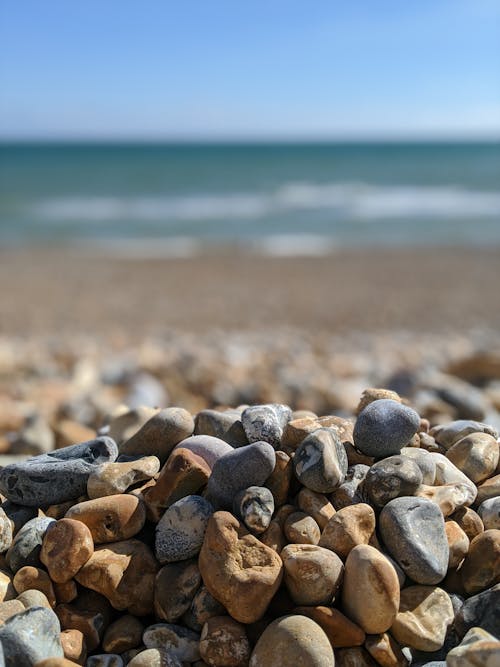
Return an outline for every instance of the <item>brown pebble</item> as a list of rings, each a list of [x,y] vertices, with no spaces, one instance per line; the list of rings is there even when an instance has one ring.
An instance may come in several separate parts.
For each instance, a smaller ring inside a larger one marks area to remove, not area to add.
[[[63,583],[54,582],[53,585],[56,597],[58,603],[68,603],[73,601],[77,597],[78,593],[76,582],[72,579],[71,579]]]
[[[478,484],[484,481],[494,474],[499,461],[499,446],[495,438],[491,434],[478,432],[469,434],[452,445],[452,446],[446,453],[446,457],[450,459],[455,465],[475,483]]]
[[[160,462],[158,458],[154,456],[145,456],[136,460],[125,462],[120,462],[104,463],[96,467],[91,473],[87,482],[87,492],[90,499],[123,493],[133,485],[150,480],[157,474],[160,468]]]
[[[120,654],[131,649],[136,648],[141,645],[144,626],[142,622],[137,618],[129,614],[125,614],[110,624],[106,630],[102,643],[103,650],[107,653],[111,653]]]
[[[390,634],[386,633],[375,635],[367,635],[364,646],[380,667],[408,667],[409,661],[404,655],[400,646]]]
[[[118,494],[76,504],[67,512],[66,517],[84,523],[89,529],[95,544],[111,543],[129,539],[138,533],[144,525],[146,518],[145,506],[141,499],[134,495],[128,494]]]
[[[353,548],[359,545],[372,543],[375,536],[375,527],[376,523],[374,510],[371,506],[365,503],[358,503],[339,510],[329,521],[324,529],[318,544],[333,551],[343,559],[345,560]]]
[[[68,518],[64,518],[49,525],[43,539],[40,555],[40,560],[47,568],[51,578],[55,582],[62,584],[72,579],[84,563],[89,559],[93,552],[94,546],[92,535],[85,522]]]
[[[52,608],[56,603],[56,598],[52,583],[50,578],[46,571],[32,566],[24,566],[18,570],[13,579],[13,584],[18,594],[22,593],[27,590],[32,589],[38,590],[45,594]]]
[[[6,569],[0,569],[0,602],[11,599],[15,598],[17,594],[12,582],[13,580],[13,575],[11,571]]]
[[[317,545],[321,535],[320,529],[316,521],[310,516],[302,512],[294,512],[287,517],[284,524],[284,533],[289,542],[295,544],[304,544]]]
[[[313,491],[304,487],[299,492],[297,500],[299,508],[305,513],[311,516],[317,523],[320,529],[323,530],[328,522],[336,512],[332,504],[325,495]]]
[[[271,491],[276,509],[286,503],[290,488],[290,484],[293,474],[293,465],[291,457],[283,451],[276,451],[276,461],[274,470],[265,482],[265,486]]]
[[[207,665],[214,667],[247,667],[250,656],[250,645],[245,630],[245,626],[237,622],[229,616],[216,616],[209,619],[203,627],[200,638],[200,655]]]
[[[457,523],[471,541],[478,535],[484,531],[484,526],[480,517],[473,509],[464,506],[460,508],[449,517],[449,519]]]
[[[488,479],[477,487],[478,492],[475,501],[476,508],[486,500],[500,495],[500,474],[496,474]]]
[[[331,604],[340,585],[344,568],[342,562],[338,556],[330,550],[312,544],[290,544],[283,549],[280,555],[284,566],[284,582],[295,604],[313,606]]]
[[[54,610],[58,617],[61,625],[61,630],[79,630],[82,634],[85,640],[86,648],[90,651],[95,650],[99,645],[103,636],[105,627],[105,620],[101,613],[89,610],[85,611],[77,609],[74,605],[60,604]]]
[[[60,638],[65,658],[71,660],[80,665],[84,665],[87,657],[87,649],[84,635],[79,629],[66,629],[61,632]]]
[[[294,613],[303,615],[308,617],[315,621],[323,630],[327,636],[333,648],[337,648],[359,646],[363,644],[365,640],[365,632],[337,609],[331,607],[319,606],[302,606],[294,609]]]
[[[449,520],[445,522],[445,527],[446,535],[449,547],[449,553],[448,568],[454,569],[458,567],[468,553],[470,542],[466,534],[456,522]]]
[[[473,539],[470,545],[469,551],[460,570],[465,591],[470,595],[478,593],[500,582],[500,529],[490,529],[485,531]]]

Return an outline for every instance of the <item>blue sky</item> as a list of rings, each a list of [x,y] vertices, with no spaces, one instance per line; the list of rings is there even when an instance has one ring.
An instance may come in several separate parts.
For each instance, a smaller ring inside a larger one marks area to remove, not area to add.
[[[287,138],[500,137],[500,2],[496,0],[229,0],[30,0],[2,0],[0,7],[0,138],[29,138],[246,139]]]

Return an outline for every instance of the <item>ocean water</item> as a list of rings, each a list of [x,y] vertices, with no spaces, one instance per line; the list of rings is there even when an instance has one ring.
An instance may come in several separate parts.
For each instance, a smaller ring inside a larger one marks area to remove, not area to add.
[[[500,143],[220,144],[0,144],[0,245],[72,244],[131,255],[190,255],[204,245],[225,243],[239,245],[270,254],[321,254],[337,247],[404,245],[500,245]]]

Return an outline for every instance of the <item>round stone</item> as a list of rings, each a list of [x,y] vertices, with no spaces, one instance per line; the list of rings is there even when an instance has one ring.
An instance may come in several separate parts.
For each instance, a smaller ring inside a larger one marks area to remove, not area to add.
[[[477,593],[494,585],[500,583],[500,530],[496,529],[489,529],[480,534],[471,541],[469,551],[460,570],[463,584],[465,591],[470,595]]]
[[[247,667],[250,656],[250,645],[245,630],[245,626],[235,621],[229,616],[217,616],[211,618],[205,623],[200,638],[200,655],[207,665],[215,667]]]
[[[64,583],[70,580],[90,557],[94,550],[94,545],[91,532],[85,523],[68,518],[64,518],[49,525],[43,539],[40,555],[40,560],[47,568],[52,580],[58,583]]]
[[[206,409],[199,412],[195,418],[195,427],[194,431],[195,435],[203,434],[204,435],[218,438],[226,442],[233,447],[240,447],[249,444],[241,422],[240,415],[232,411],[219,411],[210,409]]]
[[[364,489],[374,506],[380,508],[396,497],[413,495],[422,483],[423,476],[419,467],[411,458],[400,455],[394,455],[381,460],[373,464],[367,474],[364,483]]]
[[[449,548],[449,557],[448,568],[456,569],[461,564],[468,552],[470,543],[469,539],[465,533],[455,521],[445,521],[445,527]]]
[[[110,543],[128,539],[138,533],[144,525],[146,518],[146,513],[144,503],[138,496],[131,494],[117,494],[78,503],[68,510],[65,517],[84,523],[89,529],[95,544]]]
[[[477,512],[483,523],[485,529],[500,529],[500,495],[486,500],[479,506]]]
[[[267,404],[265,405],[256,405],[246,408],[241,415],[241,421],[246,435],[250,443],[263,441],[268,443],[278,450],[286,423],[292,418],[292,412],[288,406],[279,404]]]
[[[295,604],[308,606],[325,605],[331,604],[340,585],[344,568],[341,560],[330,550],[309,544],[290,544],[283,549],[280,555],[284,566],[284,582]]]
[[[314,519],[320,528],[320,531],[324,529],[328,522],[335,513],[334,507],[325,495],[318,493],[306,488],[302,488],[298,495],[297,500],[299,508]]]
[[[343,482],[348,468],[348,463],[346,451],[334,428],[319,428],[304,439],[297,449],[293,461],[296,476],[304,486],[318,493],[330,493]]]
[[[283,529],[286,537],[290,543],[299,544],[317,545],[319,541],[321,533],[319,526],[312,517],[302,512],[292,512],[286,519],[284,523]]]
[[[367,405],[358,416],[355,425],[353,434],[355,446],[364,454],[378,458],[382,458],[395,454],[399,454],[401,449],[406,446],[417,431],[420,425],[420,417],[414,410],[391,399],[382,399],[374,401]]]
[[[469,539],[471,540],[482,532],[484,531],[484,526],[480,517],[475,511],[468,507],[461,507],[449,517],[449,519],[455,521],[464,531]]]
[[[423,584],[435,584],[441,581],[445,576],[448,568],[449,550],[443,516],[438,506],[429,500],[415,497],[400,497],[391,501],[382,509],[379,519],[379,530],[386,547],[390,554],[413,581]]]
[[[26,565],[32,565],[36,567],[40,565],[40,561],[39,557],[45,532],[54,521],[53,519],[45,517],[37,517],[27,522],[19,531],[15,536],[12,544],[6,554],[6,561],[11,570],[15,573],[22,567]]]
[[[144,626],[138,618],[129,614],[125,614],[109,625],[104,635],[102,646],[106,653],[116,653],[120,654],[131,649],[136,648],[142,644],[142,634],[144,630]]]
[[[319,542],[319,545],[335,552],[341,558],[345,560],[353,548],[359,545],[372,543],[375,538],[376,519],[374,510],[370,505],[363,503],[358,503],[341,509],[332,517],[324,529]]]
[[[205,498],[195,495],[189,495],[174,503],[166,510],[156,527],[155,548],[155,554],[160,563],[166,563],[185,560],[196,556],[200,551],[209,519],[213,512],[213,507]]]
[[[55,607],[56,599],[51,579],[45,570],[31,566],[24,566],[18,570],[13,579],[13,584],[18,594],[22,593],[29,590],[37,590],[43,593],[46,597],[51,607]]]
[[[246,526],[252,532],[258,534],[263,533],[268,527],[274,512],[274,500],[272,492],[266,487],[252,486],[237,493],[233,502],[233,512]]]
[[[452,461],[456,466],[460,470],[475,483],[477,484],[485,480],[494,474],[499,461],[499,445],[496,440],[492,435],[485,433],[472,433],[456,442],[446,453],[446,457]]]

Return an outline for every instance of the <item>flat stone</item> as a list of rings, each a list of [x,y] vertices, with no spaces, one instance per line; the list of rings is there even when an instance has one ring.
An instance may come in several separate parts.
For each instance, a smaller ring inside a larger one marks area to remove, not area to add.
[[[155,584],[154,605],[156,616],[170,623],[178,621],[185,612],[190,608],[193,598],[201,583],[201,577],[196,558],[191,559],[166,565],[160,569],[156,577]]]
[[[499,435],[495,428],[484,423],[472,420],[464,419],[450,422],[444,425],[434,426],[429,433],[435,438],[436,442],[442,446],[447,450],[451,448],[456,442],[472,433],[486,433],[491,435],[496,438]]]
[[[364,464],[357,464],[349,466],[344,480],[332,493],[330,497],[333,505],[337,511],[350,505],[354,505],[368,500],[363,488],[365,479],[370,467]]]
[[[210,519],[199,558],[200,571],[205,585],[211,594],[225,606],[231,616],[236,620],[243,623],[251,623],[260,619],[265,612],[272,598],[280,586],[283,568],[282,562],[277,553],[249,534],[239,521],[227,512],[216,512]]]
[[[494,585],[500,583],[500,530],[496,529],[489,529],[480,534],[471,541],[469,551],[460,570],[463,584],[465,590],[469,595],[473,595]]]
[[[378,458],[383,458],[390,455],[399,454],[401,449],[407,445],[420,426],[420,417],[414,410],[391,399],[380,399],[369,403],[358,416],[355,424],[353,433],[355,446],[364,454]]]
[[[342,562],[338,556],[327,549],[309,544],[290,544],[283,549],[280,555],[284,565],[284,582],[295,604],[311,606],[328,605],[332,603],[341,583],[344,568]]]
[[[287,518],[284,523],[283,529],[286,537],[290,543],[310,545],[317,545],[319,541],[321,534],[320,528],[313,518],[303,512],[292,512]]]
[[[117,446],[111,438],[103,436],[87,442],[67,447],[34,457],[22,462],[10,464],[0,470],[0,492],[13,502],[22,505],[37,507],[58,503],[77,498],[86,492],[88,478],[93,469],[99,464],[115,460],[118,454]]]
[[[218,616],[208,619],[203,628],[200,638],[200,656],[209,665],[216,667],[247,667],[251,651],[244,625],[237,622],[229,616]]]
[[[401,497],[391,501],[382,509],[379,519],[379,530],[386,547],[390,554],[413,581],[423,584],[436,584],[444,578],[447,571],[449,556],[449,549],[445,529],[443,516],[438,506],[426,499],[413,497]]]
[[[343,482],[348,468],[347,454],[344,447],[334,429],[328,428],[322,428],[315,431],[304,439],[297,449],[294,458],[294,467],[296,476],[304,486],[318,493],[331,493]]]
[[[200,632],[208,619],[214,616],[221,616],[226,615],[226,610],[224,606],[213,597],[205,586],[201,586],[195,594],[192,600],[189,610],[183,615],[182,620],[185,625],[196,632]]]
[[[341,558],[345,560],[353,548],[361,544],[372,544],[375,538],[376,519],[374,510],[370,505],[363,503],[359,503],[341,509],[331,518],[321,534],[319,545],[333,551]]]
[[[248,407],[242,412],[241,419],[242,424],[249,443],[264,442],[268,443],[276,449],[279,449],[284,427],[291,418],[293,413],[288,406],[279,404],[268,404],[264,405],[256,405]]]
[[[146,518],[145,505],[139,497],[131,494],[116,494],[79,503],[73,506],[66,514],[66,518],[76,520],[85,524],[89,529],[95,544],[101,544],[126,540],[134,536],[143,528]]]
[[[375,634],[387,631],[391,626],[398,612],[400,593],[398,577],[394,568],[387,558],[376,549],[368,545],[359,545],[354,548],[347,557],[342,588],[342,600],[343,610],[350,619],[358,625],[368,634]]]
[[[36,663],[46,658],[53,657],[63,657],[63,651],[60,640],[60,625],[57,617],[53,611],[42,607],[28,609],[11,617],[5,621],[4,625],[0,626],[0,642],[3,648],[6,665],[20,667],[32,667]]]
[[[200,658],[199,647],[200,635],[180,625],[163,623],[157,623],[146,628],[143,634],[143,643],[148,648],[155,648],[164,649],[173,656],[185,662],[194,662]]]
[[[27,522],[19,531],[15,536],[12,545],[6,555],[6,561],[11,570],[15,573],[22,567],[26,565],[32,565],[36,567],[40,565],[40,561],[39,557],[45,532],[55,520],[45,517],[37,517]]]
[[[401,455],[411,458],[418,466],[422,474],[422,483],[425,484],[430,485],[434,484],[436,473],[436,464],[433,458],[429,456],[429,452],[422,448],[410,447],[403,447],[401,450]]]
[[[366,649],[380,667],[406,667],[410,664],[408,659],[403,652],[400,646],[389,633],[383,633],[381,634],[368,636],[364,645]]]
[[[415,585],[401,590],[399,610],[390,632],[401,645],[424,651],[436,651],[443,646],[449,626],[454,622],[454,610],[448,594],[439,587]]]
[[[380,508],[396,497],[414,495],[424,479],[419,466],[411,458],[400,455],[395,455],[383,459],[373,464],[367,474],[364,483],[364,490],[375,507]]]
[[[234,447],[238,447],[243,446],[249,443],[246,435],[239,415],[231,411],[223,412],[209,409],[199,411],[195,418],[195,423],[194,434],[212,436],[222,440]]]
[[[462,637],[472,628],[477,626],[494,635],[500,638],[500,583],[467,599],[455,616],[454,626],[459,636]]]
[[[467,554],[469,549],[470,541],[466,534],[455,521],[445,521],[445,529],[449,547],[449,555],[448,568],[456,569],[460,565]]]
[[[125,614],[112,623],[106,630],[102,643],[102,647],[106,653],[116,653],[120,654],[131,649],[139,647],[142,642],[142,635],[144,630],[144,626],[138,618],[129,614]]]
[[[233,514],[244,523],[248,530],[256,534],[263,533],[269,526],[274,510],[274,500],[273,495],[267,487],[252,486],[237,493],[233,502]]]
[[[277,450],[275,454],[276,458],[275,468],[264,484],[272,492],[275,507],[279,507],[286,503],[290,490],[290,486],[293,476],[293,462],[290,456],[283,451]]]
[[[62,630],[60,636],[61,646],[62,646],[65,658],[81,665],[85,664],[87,653],[85,638],[82,632],[76,629]]]
[[[114,608],[121,611],[126,610],[135,615],[142,616],[150,614],[153,609],[154,587],[158,564],[147,545],[137,540],[132,539],[101,546],[96,548],[92,556],[79,571],[75,577],[78,583],[105,596]]]
[[[194,429],[194,419],[187,410],[177,407],[172,407],[161,410],[155,414],[128,440],[120,444],[119,448],[120,454],[146,456],[156,456],[162,464],[166,461],[174,447],[180,442],[191,435]]]
[[[309,617],[321,627],[327,636],[333,648],[337,648],[359,646],[365,642],[365,632],[337,609],[331,607],[319,606],[301,606],[294,609],[294,613]]]
[[[309,667],[332,667],[335,663],[333,650],[328,638],[320,626],[308,617],[299,615],[289,615],[277,619],[268,625],[256,643],[249,662],[249,667],[281,667],[285,665],[302,665]]]
[[[483,523],[485,529],[500,529],[500,495],[486,500],[479,506],[477,512]]]
[[[266,480],[274,470],[276,459],[275,452],[271,445],[266,442],[255,442],[249,445],[236,449],[217,460],[214,466],[207,485],[207,499],[213,504],[216,509],[232,509],[233,501],[237,493],[251,486],[263,486]]]
[[[160,468],[160,462],[158,458],[154,456],[145,456],[139,459],[126,462],[105,463],[98,466],[89,476],[87,484],[87,493],[90,499],[95,499],[101,497],[124,493],[132,486],[142,481],[146,481],[154,477],[158,472]]]
[[[195,495],[189,495],[174,503],[166,510],[156,527],[155,550],[156,557],[160,563],[167,563],[189,559],[197,555],[201,549],[209,519],[213,512],[213,507],[205,498]]]
[[[70,580],[88,560],[94,551],[94,544],[91,532],[85,523],[69,518],[64,518],[49,525],[45,533],[40,554],[40,560],[46,566],[52,580],[59,583],[64,583]]]
[[[312,517],[316,522],[322,531],[335,513],[335,510],[332,504],[324,494],[317,493],[307,488],[302,488],[298,495],[297,500],[298,505],[301,510]]]
[[[31,566],[24,566],[18,570],[13,579],[13,584],[18,594],[20,594],[28,590],[40,590],[46,597],[51,607],[55,607],[56,599],[51,579],[45,570]]]

